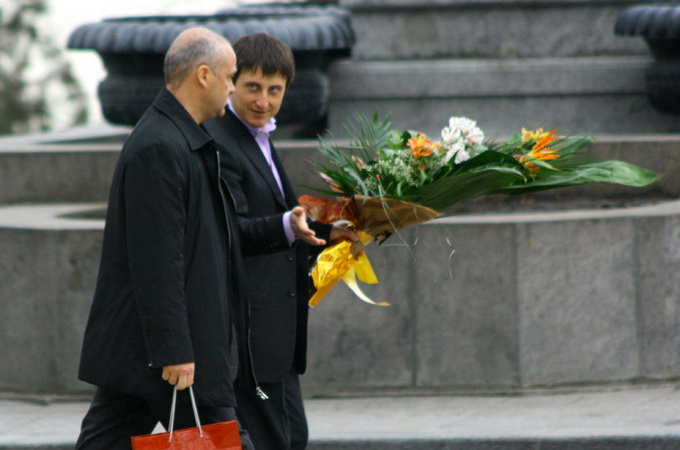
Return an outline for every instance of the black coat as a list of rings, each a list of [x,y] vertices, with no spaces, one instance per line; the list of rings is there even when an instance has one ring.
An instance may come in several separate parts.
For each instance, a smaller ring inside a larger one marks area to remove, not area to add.
[[[235,216],[231,196],[220,187],[218,152],[210,135],[198,125],[170,92],[163,89],[125,142],[116,167],[111,188],[98,280],[84,339],[79,374],[80,379],[103,388],[151,398],[170,394],[171,386],[160,377],[163,366],[192,362],[196,365],[194,389],[199,405],[234,406],[235,400],[232,386],[237,370],[234,324],[242,320],[236,315],[245,309],[239,304],[235,272],[239,267],[239,246],[235,245],[237,226],[228,222]]]
[[[205,125],[224,154],[222,158],[222,170],[234,196],[242,240],[246,278],[245,288],[250,306],[250,342],[255,373],[258,382],[278,382],[293,368],[300,374],[304,373],[306,366],[308,307],[310,280],[309,276],[310,250],[308,245],[299,241],[289,246],[282,223],[283,214],[298,204],[296,196],[271,142],[272,156],[283,185],[285,197],[281,192],[259,147],[250,132],[231,111],[227,110],[225,117],[209,120]],[[317,233],[317,237],[328,240],[331,226],[312,222],[311,226]],[[311,253],[318,253],[320,247],[314,247]]]

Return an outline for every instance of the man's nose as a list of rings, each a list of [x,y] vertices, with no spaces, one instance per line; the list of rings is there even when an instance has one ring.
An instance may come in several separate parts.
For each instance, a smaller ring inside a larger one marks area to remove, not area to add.
[[[264,107],[267,106],[268,102],[267,94],[265,93],[260,93],[257,98],[257,102],[258,106]]]

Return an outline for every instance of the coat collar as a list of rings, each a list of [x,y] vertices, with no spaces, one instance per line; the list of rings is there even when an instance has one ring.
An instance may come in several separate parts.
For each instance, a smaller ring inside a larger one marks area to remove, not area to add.
[[[231,112],[245,127],[250,133],[255,138],[259,133],[263,133],[267,136],[268,140],[271,133],[277,129],[276,123],[276,119],[274,117],[270,118],[266,124],[261,129],[251,126],[242,119],[237,113],[234,109],[231,96],[228,98],[227,105],[227,110]]]
[[[261,150],[251,133],[238,117],[228,108],[222,121],[228,124],[238,142],[239,149],[243,154],[251,163],[267,183],[278,203],[284,208],[288,208],[286,200],[283,195]],[[277,165],[277,169],[282,180],[285,190],[288,183],[285,173],[280,165],[276,156],[274,146],[271,144],[272,157]]]
[[[203,126],[197,124],[185,108],[167,88],[162,88],[153,102],[153,106],[173,122],[185,137],[192,152],[203,148],[209,144],[213,143],[213,139]]]

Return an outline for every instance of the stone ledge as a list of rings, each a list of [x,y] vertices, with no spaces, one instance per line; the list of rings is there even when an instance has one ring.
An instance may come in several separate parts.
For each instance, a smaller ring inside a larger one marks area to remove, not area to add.
[[[83,218],[92,212],[104,212],[107,204],[96,203],[86,204],[65,204],[31,205],[0,206],[0,228],[32,230],[104,230],[104,218],[100,213],[98,218]]]
[[[84,130],[68,134],[68,140],[61,134],[27,138],[0,139],[0,204],[84,202],[106,202],[108,195],[111,177],[125,134]],[[612,185],[582,186],[570,188],[566,191],[573,195],[608,196],[635,195],[680,196],[680,178],[674,175],[673,168],[680,164],[680,134],[656,134],[628,135],[600,135],[589,150],[593,157],[603,159],[622,159],[665,175],[662,181],[646,188],[638,189]],[[311,140],[277,140],[275,143],[292,182],[300,194],[313,192],[300,186],[305,185],[321,187],[321,182],[310,174],[310,161],[320,161],[320,155],[316,150],[317,144]],[[437,120],[429,123],[427,128],[443,127],[454,109],[449,106],[441,110]],[[416,128],[411,117],[401,120],[395,114],[392,126],[399,128],[406,125],[410,128]],[[469,114],[483,129],[488,126],[480,117]],[[498,134],[488,131],[487,136],[509,136],[510,133]],[[432,136],[436,136],[440,130],[432,129]],[[517,126],[529,126],[524,122]],[[576,129],[579,134],[585,131]]]
[[[558,222],[581,220],[614,219],[651,217],[662,217],[670,215],[680,215],[680,200],[670,201],[661,201],[656,204],[650,205],[601,209],[597,208],[583,209],[569,209],[570,200],[565,200],[562,207],[565,210],[537,212],[508,212],[501,214],[488,213],[484,214],[458,214],[438,219],[431,222],[432,225],[479,224],[490,224]]]
[[[331,101],[388,99],[465,98],[541,96],[552,95],[645,94],[643,72],[652,61],[648,56],[634,57],[609,57],[501,59],[497,60],[479,59],[451,60],[373,61],[369,62],[347,61],[337,63],[332,66],[331,73],[333,89]]]
[[[376,61],[372,62],[346,61],[333,66],[330,73],[332,89],[329,116],[330,131],[341,137],[346,134],[341,125],[357,113],[370,116],[376,111],[383,115],[390,113],[396,128],[416,129],[429,134],[438,133],[453,114],[474,118],[489,137],[509,135],[524,127],[531,128],[557,128],[564,134],[592,134],[674,133],[680,131],[677,116],[659,113],[649,103],[644,83],[645,70],[651,61],[648,57],[625,56],[602,58],[532,58],[516,60],[464,60]]]
[[[568,5],[577,6],[586,4],[589,5],[615,5],[638,4],[653,1],[651,0],[543,0],[419,0],[417,3],[412,0],[339,0],[340,5],[355,10],[374,10],[393,8],[417,9],[443,7],[476,7],[480,6],[484,7],[495,6],[518,7],[530,6],[535,7],[541,7],[563,5]]]

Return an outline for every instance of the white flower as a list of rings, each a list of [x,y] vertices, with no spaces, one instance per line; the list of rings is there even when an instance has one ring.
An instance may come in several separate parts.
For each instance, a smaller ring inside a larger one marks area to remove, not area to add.
[[[460,135],[465,139],[465,145],[470,146],[475,146],[481,144],[484,139],[484,133],[480,128],[476,126],[477,122],[465,117],[451,117],[449,120],[449,127],[444,129],[442,132],[442,139],[447,140],[444,136],[444,131],[446,131],[447,136]]]
[[[466,117],[460,117],[452,116],[449,120],[449,128],[455,128],[463,130],[467,130],[471,128],[476,127],[476,122]]]
[[[446,150],[443,160],[444,164],[447,164],[454,157],[454,163],[458,164],[469,159],[472,156],[465,145],[464,140],[460,139],[460,140],[441,144]]]
[[[443,142],[443,147],[447,150],[444,159],[445,163],[447,163],[456,155],[461,152],[465,152],[465,148],[464,143],[460,140],[457,141]]]
[[[469,145],[473,146],[477,146],[481,144],[483,142],[484,138],[484,134],[482,130],[476,127],[473,127],[466,136]]]
[[[484,133],[480,128],[476,126],[477,122],[465,117],[454,117],[449,118],[449,126],[444,128],[441,133],[442,139],[442,146],[447,150],[445,158],[445,163],[455,157],[454,162],[458,164],[469,159],[485,150],[483,143],[484,137]]]
[[[462,137],[461,130],[453,127],[445,127],[441,133],[442,140],[445,142],[454,142],[460,140]]]
[[[461,149],[456,153],[454,161],[455,164],[459,164],[469,159],[470,159],[470,155],[465,149]]]

